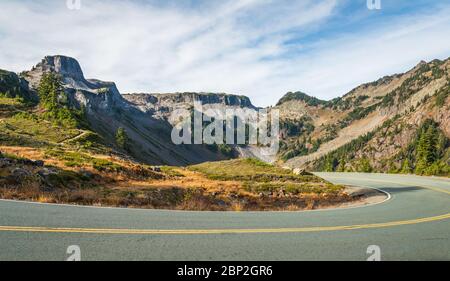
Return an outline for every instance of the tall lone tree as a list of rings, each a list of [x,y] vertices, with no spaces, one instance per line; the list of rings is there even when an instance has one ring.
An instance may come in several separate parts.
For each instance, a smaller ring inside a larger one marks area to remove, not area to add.
[[[126,151],[129,151],[130,147],[129,143],[130,141],[125,129],[121,127],[117,129],[116,136],[116,142],[118,146],[122,149]]]
[[[56,110],[59,106],[59,101],[64,94],[64,90],[62,86],[61,82],[58,76],[53,73],[45,73],[42,77],[40,81],[38,89],[38,93],[41,105],[46,109],[52,111]]]

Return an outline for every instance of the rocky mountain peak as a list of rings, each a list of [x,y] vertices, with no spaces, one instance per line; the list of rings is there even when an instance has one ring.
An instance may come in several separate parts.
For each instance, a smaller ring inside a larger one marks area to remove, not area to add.
[[[94,79],[85,79],[80,65],[76,59],[67,56],[57,55],[55,56],[47,56],[29,71],[22,72],[22,76],[29,84],[32,90],[37,91],[42,77],[46,73],[54,73],[60,76],[62,85],[71,102],[83,106],[89,110],[99,109],[111,112],[114,106],[122,107],[125,103],[114,82],[106,82]]]
[[[84,76],[80,65],[76,59],[65,56],[58,55],[54,56],[47,56],[35,67],[40,69],[44,72],[54,72],[59,74],[65,77],[70,77],[76,80],[84,80]]]
[[[417,64],[418,66],[425,65],[428,63],[426,61],[422,60]]]
[[[80,65],[76,59],[70,57],[59,55],[54,56],[47,56],[44,58],[35,66],[29,71],[24,72],[24,77],[30,84],[33,88],[37,88],[41,79],[43,74],[52,72],[53,73],[59,74],[62,78],[64,84],[70,85],[74,88],[89,88],[85,86],[89,84],[84,77],[83,72]]]
[[[277,106],[279,106],[287,102],[294,101],[302,101],[306,104],[310,106],[316,106],[326,104],[327,102],[325,101],[309,95],[303,92],[299,91],[295,92],[289,92],[281,98],[277,104]]]

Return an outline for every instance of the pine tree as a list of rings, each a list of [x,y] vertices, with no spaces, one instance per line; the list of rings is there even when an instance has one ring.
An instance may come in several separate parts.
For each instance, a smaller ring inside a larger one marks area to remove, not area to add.
[[[56,123],[59,125],[63,125],[69,127],[86,127],[85,120],[84,111],[69,107],[68,98],[64,90],[60,77],[53,73],[45,73],[41,78],[38,89],[39,100],[40,106],[47,111],[42,115],[47,119]]]
[[[436,147],[437,143],[436,134],[436,128],[431,124],[421,132],[417,148],[417,153],[416,157],[417,161],[416,169],[416,173],[423,174],[426,169],[433,164],[436,160]]]
[[[340,159],[339,164],[337,168],[337,172],[345,172],[346,163],[345,158],[341,158],[341,161]]]
[[[358,170],[360,172],[369,173],[373,171],[373,169],[370,164],[370,162],[367,158],[363,158],[359,161]]]
[[[59,96],[64,95],[64,91],[60,80],[55,74],[51,73],[45,73],[42,77],[39,84],[38,93],[40,100],[40,104],[46,109],[52,111],[58,108],[58,102]]]
[[[439,134],[437,138],[436,149],[436,154],[437,158],[440,158],[444,156],[448,144],[448,140],[447,137],[441,132],[439,132]]]
[[[338,164],[338,162],[336,158],[332,156],[329,156],[327,159],[325,166],[325,171],[328,172],[334,172],[336,167]]]
[[[390,160],[388,164],[388,173],[392,173],[393,174],[398,173],[398,169],[395,164],[394,164],[392,160]]]
[[[403,174],[411,174],[412,172],[412,170],[409,159],[405,159],[403,162],[402,167],[400,172]]]
[[[116,142],[119,147],[124,150],[129,151],[130,147],[129,146],[129,138],[124,128],[121,127],[117,129],[116,136]]]

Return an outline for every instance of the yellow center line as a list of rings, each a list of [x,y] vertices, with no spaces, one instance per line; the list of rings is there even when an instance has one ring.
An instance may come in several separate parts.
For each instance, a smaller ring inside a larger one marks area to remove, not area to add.
[[[177,235],[200,234],[252,234],[275,233],[294,233],[317,232],[352,230],[366,229],[383,228],[424,223],[450,219],[450,213],[442,215],[417,219],[397,221],[381,223],[366,224],[342,226],[309,227],[291,228],[278,228],[256,229],[177,229],[169,230],[147,229],[107,229],[85,228],[65,228],[43,227],[8,226],[0,226],[0,232],[29,232],[52,233],[80,233],[103,234],[117,234],[140,235],[159,235],[164,234]],[[443,193],[450,194],[450,191],[445,190],[438,188],[426,186],[417,186]],[[364,179],[365,181],[384,182],[405,186],[416,186],[396,183],[380,180]],[[344,179],[341,177],[332,177],[335,179],[339,178]]]
[[[63,228],[41,227],[0,226],[0,231],[23,232],[34,232],[57,233],[83,233],[106,234],[128,234],[143,235],[172,234],[176,235],[197,234],[237,234],[272,233],[293,233],[316,232],[365,229],[382,228],[423,223],[444,220],[450,218],[450,213],[443,215],[418,219],[398,221],[382,223],[367,224],[343,226],[315,227],[291,228],[280,228],[258,229],[184,229],[165,230],[149,229],[106,229],[84,228]]]
[[[398,183],[393,182],[384,180],[374,179],[362,179],[365,181],[377,182],[382,183],[386,183],[398,185],[408,187],[418,187],[426,189],[429,189],[437,192],[444,193],[450,195],[450,191],[448,190],[442,189],[440,188],[423,185],[408,184]],[[329,178],[338,179],[348,179],[348,178],[336,176],[336,177],[333,176]]]

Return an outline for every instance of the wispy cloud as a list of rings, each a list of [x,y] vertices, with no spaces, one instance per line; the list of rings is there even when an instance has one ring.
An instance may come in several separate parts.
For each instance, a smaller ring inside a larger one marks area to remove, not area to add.
[[[115,81],[122,92],[206,91],[235,93],[249,95],[257,105],[273,105],[286,91],[301,90],[323,98],[331,98],[344,93],[360,83],[376,79],[382,75],[405,70],[420,60],[448,56],[450,52],[450,18],[449,7],[444,6],[427,14],[404,14],[381,22],[371,27],[354,25],[351,32],[340,30],[324,33],[342,14],[343,2],[335,0],[274,1],[269,0],[217,1],[195,1],[193,6],[181,5],[176,1],[83,1],[82,9],[74,11],[67,9],[63,0],[45,1],[21,1],[5,0],[0,2],[0,43],[2,50],[0,54],[0,67],[18,71],[29,68],[45,55],[54,54],[63,54],[76,57],[82,63],[86,76]]]

